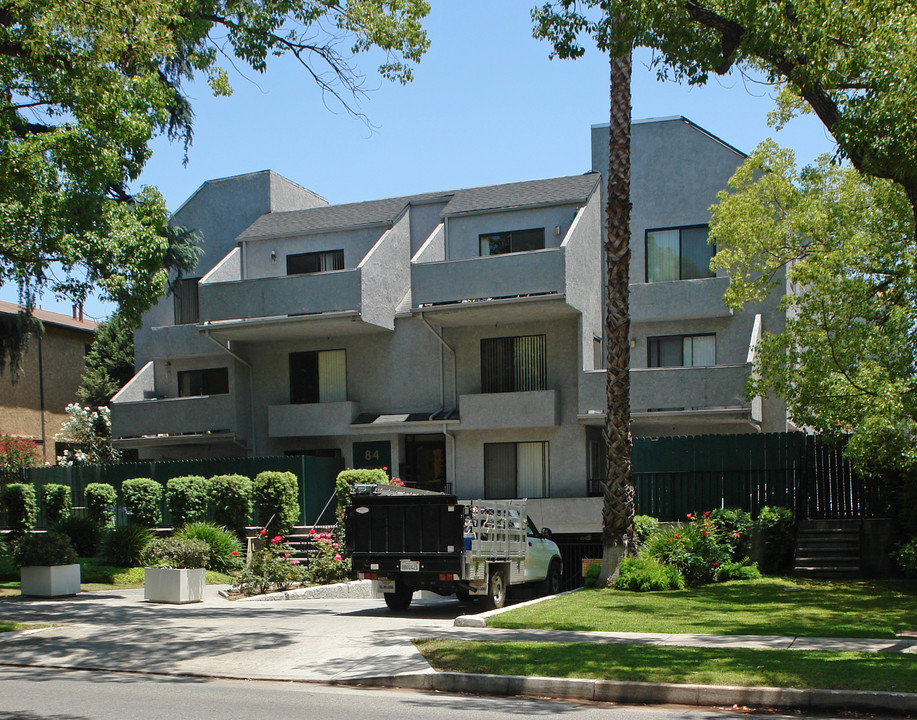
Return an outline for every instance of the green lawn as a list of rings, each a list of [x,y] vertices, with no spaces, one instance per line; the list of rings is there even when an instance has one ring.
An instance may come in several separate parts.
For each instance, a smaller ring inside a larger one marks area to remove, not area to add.
[[[917,583],[901,581],[825,581],[782,578],[764,578],[757,581],[738,581],[678,591],[639,593],[610,590],[586,590],[501,614],[488,619],[488,624],[496,627],[558,629],[595,631],[779,635],[821,637],[894,637],[896,630],[917,629]]]
[[[647,646],[642,645],[526,642],[479,642],[436,640],[421,640],[414,643],[436,670],[490,674],[595,679],[639,682],[835,689],[912,692],[917,688],[917,656],[904,654],[728,649]]]

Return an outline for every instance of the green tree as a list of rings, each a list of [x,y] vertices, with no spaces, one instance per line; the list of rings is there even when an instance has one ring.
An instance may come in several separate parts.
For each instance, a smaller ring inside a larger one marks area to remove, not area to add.
[[[831,434],[854,431],[846,452],[863,469],[880,467],[906,471],[917,466],[917,330],[917,243],[912,232],[911,204],[899,185],[840,166],[823,156],[816,165],[798,171],[793,153],[768,141],[755,150],[730,181],[730,192],[720,192],[710,230],[718,246],[713,265],[730,273],[732,281],[724,299],[732,308],[760,300],[773,290],[793,289],[782,299],[787,318],[784,332],[764,335],[757,347],[756,370],[748,388],[751,395],[775,391],[785,398],[793,421]]]
[[[535,37],[549,40],[553,45],[552,57],[578,58],[586,51],[578,37],[584,33],[594,40],[599,49],[610,53],[610,91],[609,166],[607,175],[605,260],[606,280],[605,319],[604,323],[607,348],[605,435],[606,445],[606,476],[603,485],[603,559],[598,581],[601,585],[609,584],[617,577],[622,559],[635,551],[634,532],[634,488],[632,483],[629,367],[630,363],[629,312],[631,98],[632,45],[626,37],[620,42],[608,44],[607,26],[621,22],[617,7],[594,0],[586,0],[584,6],[601,6],[602,12],[592,17],[582,13],[576,3],[562,2],[558,7],[546,6],[533,12]]]
[[[350,108],[351,98],[362,91],[362,76],[353,63],[353,55],[375,49],[382,52],[381,76],[405,83],[429,43],[420,23],[430,8],[425,0],[136,0],[126,2],[107,0],[1,0],[0,5],[0,218],[0,283],[17,284],[26,311],[0,343],[0,369],[20,357],[23,340],[35,326],[28,313],[38,292],[48,291],[79,304],[94,290],[102,299],[116,302],[126,321],[132,324],[165,290],[168,279],[195,265],[194,232],[168,226],[164,200],[153,187],[131,188],[151,154],[150,140],[162,135],[191,144],[193,111],[182,85],[199,74],[206,77],[215,95],[231,93],[223,63],[265,72],[269,56],[292,55],[301,63],[306,76]]]
[[[96,407],[108,405],[110,399],[133,377],[134,363],[133,328],[120,313],[116,313],[98,326],[92,345],[85,358],[85,367],[77,393],[77,398],[81,404]]]

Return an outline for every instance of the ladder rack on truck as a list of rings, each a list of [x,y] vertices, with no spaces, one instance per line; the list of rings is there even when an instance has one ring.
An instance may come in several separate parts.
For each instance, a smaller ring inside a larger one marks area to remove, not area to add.
[[[558,585],[561,568],[559,552],[553,542],[535,531],[527,517],[525,500],[498,500],[458,501],[455,495],[384,485],[358,485],[351,491],[351,505],[346,514],[347,536],[354,571],[358,577],[375,580],[392,610],[407,608],[416,590],[430,590],[442,595],[456,594],[461,601],[480,596],[489,606],[502,607],[508,586],[536,581],[554,588]]]

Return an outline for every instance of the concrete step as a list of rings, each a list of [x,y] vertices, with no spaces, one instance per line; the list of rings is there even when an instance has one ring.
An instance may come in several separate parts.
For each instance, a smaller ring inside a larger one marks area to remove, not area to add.
[[[854,567],[795,567],[793,576],[802,577],[828,579],[836,578],[841,579],[860,577],[861,573],[859,566]]]

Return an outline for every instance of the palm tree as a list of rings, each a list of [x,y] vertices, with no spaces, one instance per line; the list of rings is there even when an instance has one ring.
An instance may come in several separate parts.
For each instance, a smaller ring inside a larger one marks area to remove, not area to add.
[[[603,489],[603,560],[599,581],[604,584],[616,577],[621,560],[633,547],[634,490],[631,478],[631,456],[629,378],[630,349],[629,330],[630,195],[631,83],[632,53],[629,49],[623,56],[611,58],[609,153],[606,214],[607,232],[605,251],[607,278],[605,312],[605,330],[607,345],[607,404],[605,428],[606,450],[606,476]]]

